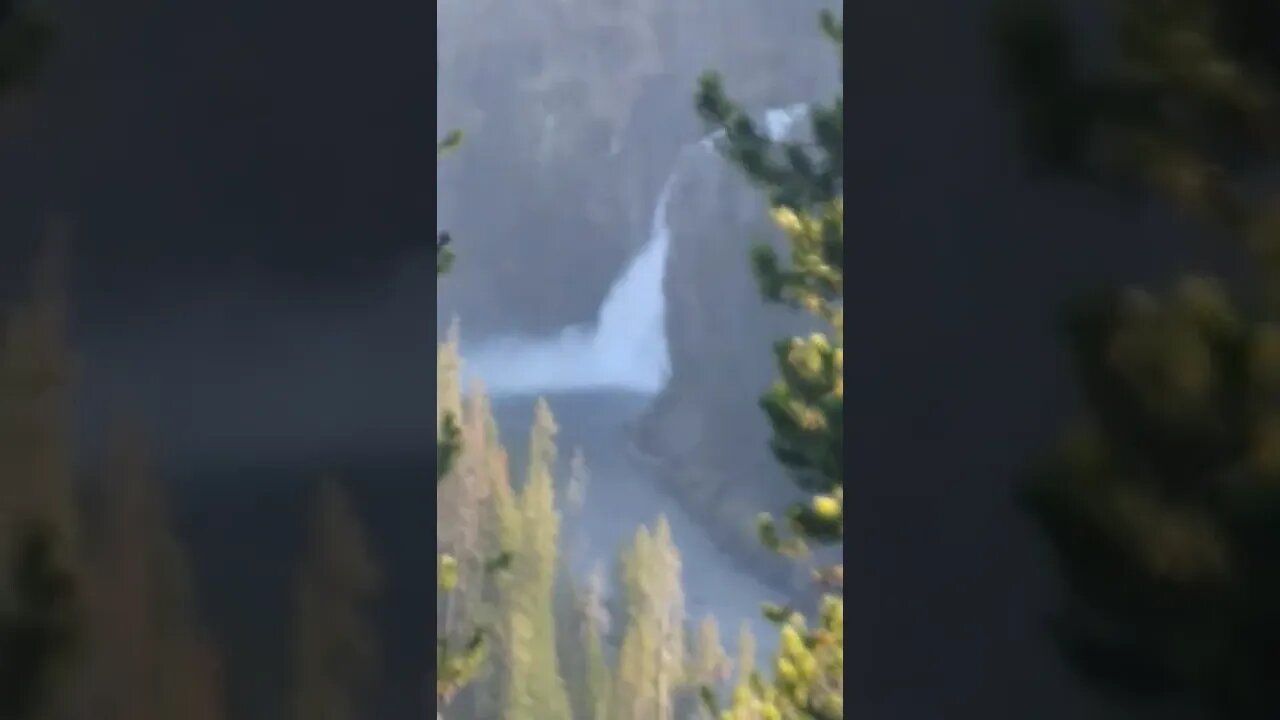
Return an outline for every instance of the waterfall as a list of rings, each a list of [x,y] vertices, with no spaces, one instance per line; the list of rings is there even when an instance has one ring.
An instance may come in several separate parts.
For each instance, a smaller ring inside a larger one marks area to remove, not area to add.
[[[499,337],[463,349],[467,374],[483,378],[487,392],[494,396],[531,394],[562,391],[610,389],[643,394],[655,394],[663,388],[670,371],[665,324],[665,297],[663,287],[670,236],[666,211],[679,175],[679,160],[660,191],[652,216],[648,241],[611,286],[592,326],[568,326],[554,336],[545,338]]]
[[[665,324],[666,300],[663,286],[670,241],[667,209],[682,169],[691,152],[702,154],[713,150],[714,142],[722,134],[717,132],[683,148],[661,189],[651,219],[648,240],[609,289],[592,325],[567,326],[554,336],[535,339],[509,335],[463,347],[464,371],[468,377],[480,377],[491,397],[583,390],[613,390],[652,395],[662,390],[671,372]],[[807,105],[798,104],[765,112],[762,127],[772,140],[787,138],[796,122],[806,114]]]

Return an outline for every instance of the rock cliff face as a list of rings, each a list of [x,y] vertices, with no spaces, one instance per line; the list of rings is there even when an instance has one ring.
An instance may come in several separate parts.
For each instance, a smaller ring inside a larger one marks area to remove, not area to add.
[[[671,486],[731,554],[747,561],[774,583],[786,580],[794,568],[761,549],[754,531],[754,517],[761,511],[779,512],[798,495],[768,449],[770,430],[757,401],[776,375],[770,348],[774,341],[811,327],[803,315],[763,302],[749,265],[748,250],[754,242],[781,240],[768,221],[762,193],[748,184],[737,170],[705,149],[683,165],[669,210],[671,253],[664,285],[668,305],[667,332],[672,364],[671,379],[637,430],[636,443],[642,453],[660,463]]]
[[[704,132],[692,106],[698,74],[709,68],[721,71],[734,98],[756,110],[830,96],[838,85],[838,66],[816,28],[820,0],[798,6],[762,0],[709,0],[696,4],[651,0],[632,3],[534,0],[514,9],[508,4],[441,2],[439,124],[464,129],[468,138],[459,154],[438,168],[440,224],[454,232],[465,255],[441,286],[438,328],[457,313],[472,333],[552,334],[565,325],[591,322],[611,283],[632,254],[648,240],[655,199],[678,161],[680,174],[669,208],[671,250],[665,282],[672,379],[637,432],[637,447],[662,466],[674,489],[734,552],[784,573],[776,558],[759,553],[751,522],[756,512],[783,508],[794,492],[768,450],[769,429],[756,401],[774,376],[770,343],[797,330],[798,320],[762,303],[749,267],[748,250],[754,239],[770,231],[761,194],[709,150],[681,153]]]
[[[802,8],[760,0],[711,0],[695,4],[657,0],[623,3],[600,0],[534,0],[519,4],[450,0],[439,3],[439,127],[464,129],[468,139],[458,154],[437,168],[439,224],[454,232],[465,253],[441,287],[439,320],[459,314],[473,332],[547,333],[571,323],[589,321],[627,258],[646,241],[654,202],[681,148],[703,134],[692,105],[697,76],[706,69],[722,70],[735,96],[752,106],[764,107],[813,96],[814,88],[831,85],[836,71],[816,29],[816,13],[826,0]]]
[[[464,251],[453,275],[441,283],[440,320],[460,313],[470,327],[482,332],[546,333],[565,325],[590,320],[618,270],[646,238],[654,200],[684,139],[696,134],[691,110],[681,130],[663,120],[677,116],[671,79],[658,78],[649,82],[647,94],[655,99],[635,112],[616,151],[603,123],[574,132],[575,155],[562,158],[539,158],[529,149],[537,143],[527,132],[510,126],[513,119],[535,125],[539,118],[512,114],[468,128],[468,140],[455,160],[446,161],[440,169],[440,224],[455,234]]]

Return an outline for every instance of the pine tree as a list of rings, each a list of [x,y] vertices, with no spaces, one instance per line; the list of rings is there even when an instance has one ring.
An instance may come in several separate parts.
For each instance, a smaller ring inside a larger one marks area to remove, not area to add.
[[[179,716],[212,720],[224,717],[218,665],[209,639],[199,623],[185,554],[173,530],[163,486],[152,469],[140,434],[127,423],[118,423],[99,484],[103,513],[102,527],[91,560],[90,607],[90,670],[86,703],[91,716],[105,720],[165,720]]]
[[[438,708],[444,705],[479,672],[486,658],[486,645],[484,636],[478,629],[461,648],[451,647],[447,638],[447,629],[438,629],[435,653],[435,704]],[[460,451],[461,432],[456,415],[437,406],[436,482],[438,486],[449,473]],[[457,561],[447,553],[437,553],[436,572],[438,593],[447,596],[457,583]],[[453,260],[453,253],[448,247],[451,238],[442,231],[436,238],[437,277],[447,272]],[[453,131],[436,144],[438,159],[456,148],[461,142],[461,132]]]
[[[459,353],[459,327],[455,320],[437,354],[437,422],[447,417],[455,419],[458,430],[459,451],[449,470],[437,484],[436,540],[438,549],[449,556],[450,589],[441,599],[442,616],[439,620],[441,636],[455,638],[459,627],[467,624],[476,595],[481,589],[478,585],[485,564],[486,550],[482,545],[481,526],[483,506],[487,492],[487,405],[481,388],[477,387],[467,399],[465,411],[461,387],[461,363]]]
[[[62,275],[61,238],[53,233],[42,248],[33,272],[31,298],[19,306],[6,308],[0,324],[0,578],[0,717],[23,718],[48,710],[56,687],[72,679],[73,662],[82,643],[82,568],[79,550],[78,518],[70,467],[70,399],[75,362],[66,340],[66,296]]]
[[[79,646],[80,611],[75,579],[58,563],[57,535],[47,528],[31,527],[20,532],[13,549],[14,555],[5,562],[11,574],[4,584],[6,591],[0,610],[0,718],[7,720],[23,720],[35,717],[50,704],[51,697],[63,680]]]
[[[569,717],[569,704],[556,653],[556,627],[553,603],[559,521],[554,502],[553,471],[556,459],[555,435],[558,429],[546,401],[539,399],[530,435],[528,475],[519,497],[518,508],[509,509],[505,528],[508,533],[504,547],[517,548],[504,591],[507,652],[507,687],[503,717],[519,717],[531,720],[564,720]]]
[[[484,608],[488,621],[478,636],[484,645],[493,647],[494,651],[476,661],[486,665],[483,690],[477,689],[477,717],[501,717],[508,695],[508,685],[512,674],[513,640],[508,620],[513,608],[513,589],[519,585],[513,571],[517,564],[517,557],[524,548],[518,545],[521,523],[519,497],[512,486],[508,454],[498,441],[497,430],[491,416],[485,415],[491,440],[483,453],[489,481],[489,496],[482,515],[481,526],[484,548],[496,549],[498,559],[489,561],[485,566],[499,571],[486,573],[486,600]]]
[[[773,429],[772,450],[802,488],[814,494],[810,503],[791,508],[788,518],[792,533],[784,539],[767,516],[761,518],[761,539],[769,546],[788,553],[804,552],[807,540],[832,544],[843,540],[843,93],[828,104],[809,107],[811,139],[775,142],[758,129],[742,109],[727,99],[716,75],[704,75],[698,96],[698,111],[708,123],[724,133],[720,146],[727,158],[767,192],[775,222],[785,235],[791,255],[784,265],[770,246],[756,247],[752,258],[764,298],[803,310],[825,324],[826,331],[778,342],[774,350],[781,377],[760,401]],[[843,620],[833,607],[842,607],[841,597],[824,595],[819,626],[809,630],[801,614],[772,607],[765,614],[781,625],[782,648],[775,659],[774,680],[767,684],[757,675],[738,687],[725,718],[843,718]],[[820,25],[828,38],[842,50],[844,25],[831,13],[823,12]],[[842,593],[844,571],[839,564],[818,574],[825,583]],[[714,710],[713,693],[703,694]]]
[[[463,695],[464,681],[490,685],[498,669],[486,665],[497,613],[496,578],[510,558],[503,548],[495,497],[512,498],[505,457],[482,385],[476,382],[464,402],[455,396],[462,367],[457,355],[458,334],[455,327],[441,348],[440,405],[448,405],[459,419],[460,452],[454,466],[438,486],[437,547],[449,558],[447,567],[442,567],[446,592],[440,593],[437,623],[437,650],[442,670],[438,676],[437,705],[453,707],[456,702],[459,716],[484,716],[495,711],[483,706],[494,698],[482,689]]]
[[[802,309],[828,325],[830,332],[779,341],[774,350],[781,377],[760,402],[774,430],[772,448],[779,461],[791,470],[800,486],[817,494],[812,504],[791,509],[790,522],[805,538],[836,543],[843,537],[843,239],[843,101],[840,95],[828,106],[814,105],[808,109],[813,140],[773,141],[755,126],[747,114],[726,97],[717,76],[709,73],[702,78],[697,104],[701,116],[724,134],[720,147],[725,156],[768,193],[774,220],[787,237],[791,261],[784,265],[770,245],[758,245],[751,256],[761,291],[768,300]],[[821,26],[838,50],[843,42],[843,22],[824,12]]]
[[[718,624],[714,616],[709,615],[700,620],[689,673],[689,680],[696,685],[714,685],[724,680],[730,661],[720,641]]]
[[[455,318],[447,330],[445,342],[438,346],[436,363],[437,375],[437,424],[442,423],[447,416],[458,422],[463,410],[463,392],[461,380],[461,360],[459,351],[460,339],[460,322]]]
[[[757,643],[748,623],[744,621],[740,627],[738,637],[738,657],[736,662],[737,678],[732,697],[732,709],[740,713],[744,710],[755,712],[763,710],[763,702],[758,702],[755,696],[763,692],[760,679],[756,669],[756,659]],[[736,717],[732,720],[741,720]],[[752,717],[748,712],[747,717]]]
[[[591,619],[584,609],[590,589],[588,584],[573,577],[571,569],[562,557],[555,587],[556,653],[569,704],[569,718],[591,717],[594,703],[590,681],[590,664],[588,654],[588,638],[592,631]]]
[[[0,346],[0,387],[5,401],[0,407],[0,494],[0,527],[20,525],[32,520],[47,524],[50,531],[66,538],[66,550],[76,547],[79,522],[71,474],[71,403],[77,360],[67,341],[68,304],[65,285],[63,235],[55,229],[46,241],[34,265],[31,297],[26,303],[7,309],[3,322],[3,342]]]
[[[438,411],[437,422],[437,482],[442,481],[458,451],[457,443],[459,431],[456,424],[456,418],[447,414],[441,415]],[[436,245],[437,265],[437,278],[447,272],[453,261],[453,252],[449,249],[450,239],[447,233],[442,232],[437,235]],[[437,143],[437,159],[456,149],[461,141],[461,133],[454,131]]]
[[[376,675],[378,663],[377,631],[367,615],[381,585],[380,573],[371,558],[363,527],[345,492],[334,479],[321,481],[310,524],[307,548],[295,585],[294,639],[294,684],[293,717],[299,720],[355,720],[366,716],[370,690]]]
[[[621,559],[626,626],[618,653],[614,700],[615,717],[619,720],[631,720],[655,715],[657,705],[655,676],[658,652],[655,622],[645,614],[650,608],[644,599],[646,574],[652,563],[652,539],[647,528],[642,527],[637,530],[633,543]]]
[[[1273,681],[1280,664],[1280,470],[1280,393],[1280,189],[1273,180],[1280,147],[1280,4],[1239,0],[1117,4],[1106,21],[1110,53],[1084,57],[1056,3],[1041,0],[998,3],[996,37],[1006,57],[1007,86],[1017,100],[1030,157],[1044,168],[1101,182],[1162,203],[1238,242],[1254,262],[1248,282],[1231,287],[1208,277],[1185,278],[1160,295],[1134,289],[1079,303],[1068,311],[1067,337],[1086,411],[1028,474],[1019,498],[1050,538],[1069,593],[1052,627],[1069,661],[1097,687],[1132,697],[1185,696],[1220,718],[1275,717],[1280,709]]]
[[[441,232],[437,234],[436,244],[437,266],[437,276],[446,273],[451,266],[454,258],[452,251],[448,246],[452,240],[447,232]],[[461,132],[455,130],[450,132],[446,137],[437,143],[437,160],[455,150],[461,144],[462,138]]]
[[[1107,50],[1092,45],[1093,55],[1084,56],[1084,43],[1075,44],[1065,12],[1057,0],[998,0],[993,7],[993,36],[1002,59],[1004,88],[1015,101],[1029,158],[1034,167],[1159,195],[1179,208],[1228,226],[1243,237],[1262,210],[1274,206],[1274,194],[1254,171],[1275,165],[1278,154],[1277,98],[1280,76],[1280,7],[1264,0],[1192,0],[1160,4],[1128,3],[1114,5],[1101,19]]]
[[[720,642],[719,627],[714,616],[708,615],[700,621],[694,643],[692,647],[684,684],[695,692],[691,697],[698,697],[719,687],[729,676],[731,661]],[[705,705],[699,705],[692,712],[703,720],[715,720]]]
[[[659,701],[658,718],[674,718],[674,697],[682,689],[685,673],[686,648],[684,634],[685,611],[683,590],[681,580],[681,561],[666,516],[660,516],[654,531],[655,558],[660,564],[655,568],[651,582],[649,600],[652,604],[654,618],[657,622],[657,634],[659,645],[658,673],[655,679]]]
[[[676,696],[684,688],[686,651],[684,636],[684,600],[680,577],[680,559],[671,537],[669,525],[664,517],[660,517],[652,532],[643,527],[638,529],[633,544],[621,558],[627,622],[620,649],[615,690],[615,709],[619,720],[638,720],[652,718],[668,720],[674,717]]]

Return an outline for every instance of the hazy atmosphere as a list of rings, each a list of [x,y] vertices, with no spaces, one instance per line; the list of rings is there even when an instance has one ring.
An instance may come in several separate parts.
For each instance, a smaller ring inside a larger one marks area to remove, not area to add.
[[[1257,0],[1190,0],[1176,10],[1071,0],[835,4],[826,0],[437,0],[433,22],[424,3],[240,0],[204,7],[143,1],[22,0],[0,10],[0,720],[780,720],[940,720],[973,718],[1263,720],[1280,712],[1270,680],[1280,668],[1280,539],[1279,219],[1274,183],[1280,136],[1280,12]],[[851,297],[844,294],[844,169],[854,170],[855,255]],[[853,308],[853,363],[844,371],[844,307]],[[844,517],[845,463],[856,480]],[[844,612],[854,620],[845,672]],[[844,113],[845,65],[855,101]]]

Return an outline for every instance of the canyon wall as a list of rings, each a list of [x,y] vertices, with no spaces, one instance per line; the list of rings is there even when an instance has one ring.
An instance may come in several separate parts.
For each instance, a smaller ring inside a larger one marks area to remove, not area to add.
[[[591,321],[609,285],[630,256],[647,240],[651,215],[659,191],[682,148],[705,133],[692,107],[698,74],[709,69],[722,71],[733,94],[750,107],[761,108],[807,99],[838,82],[836,68],[817,31],[816,15],[823,2],[778,3],[765,0],[686,3],[663,0],[623,3],[606,0],[537,0],[515,6],[507,3],[448,0],[439,4],[439,79],[437,120],[439,128],[461,128],[468,138],[458,153],[438,166],[438,223],[456,235],[463,252],[452,276],[442,282],[438,320],[461,314],[471,333],[512,332],[542,334],[571,323]]]
[[[815,327],[808,317],[779,305],[764,303],[749,264],[749,248],[757,242],[769,242],[785,254],[781,236],[771,224],[762,192],[748,183],[740,172],[707,148],[684,164],[670,206],[671,253],[664,282],[668,310],[666,326],[673,375],[636,430],[636,444],[641,453],[657,462],[672,489],[726,549],[776,585],[796,581],[795,566],[762,549],[755,533],[755,516],[762,511],[778,512],[800,497],[768,448],[770,429],[757,400],[776,376],[772,343]]]

